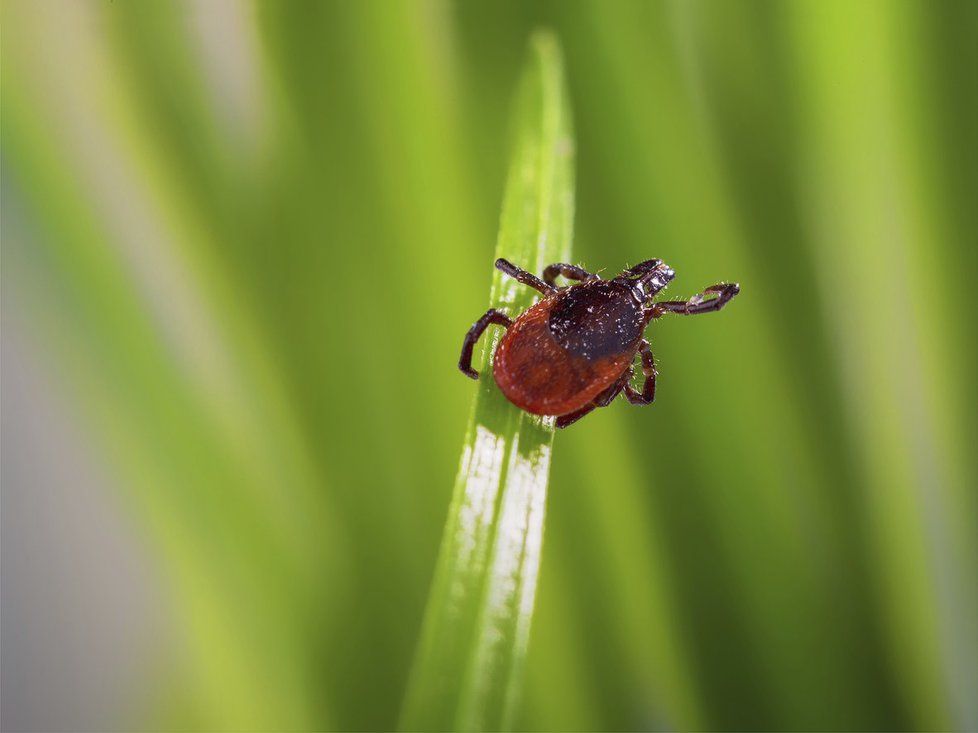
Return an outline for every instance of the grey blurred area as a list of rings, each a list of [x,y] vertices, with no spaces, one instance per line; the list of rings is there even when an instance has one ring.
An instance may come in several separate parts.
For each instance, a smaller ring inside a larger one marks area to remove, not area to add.
[[[145,700],[154,659],[164,646],[164,622],[153,567],[136,528],[118,500],[121,494],[97,459],[64,397],[65,391],[43,367],[47,364],[31,337],[29,309],[17,276],[21,269],[10,259],[10,237],[21,236],[5,189],[3,213],[4,248],[0,348],[0,560],[0,727],[4,731],[77,731],[128,729],[138,712],[131,709],[135,701]]]

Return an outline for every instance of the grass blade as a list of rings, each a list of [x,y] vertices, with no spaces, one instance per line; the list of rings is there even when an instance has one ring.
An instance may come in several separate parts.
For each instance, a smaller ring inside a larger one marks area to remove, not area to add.
[[[521,412],[502,396],[491,377],[490,356],[500,333],[487,333],[479,369],[482,376],[474,403],[420,642],[400,723],[405,729],[501,729],[509,727],[515,707],[528,640],[541,553],[547,483],[554,429],[553,419],[538,419]],[[573,145],[559,47],[553,35],[541,32],[534,35],[516,103],[514,147],[508,174],[496,254],[537,273],[549,262],[570,260],[573,213]],[[489,304],[514,315],[532,304],[536,292],[502,276],[497,270],[494,276]]]

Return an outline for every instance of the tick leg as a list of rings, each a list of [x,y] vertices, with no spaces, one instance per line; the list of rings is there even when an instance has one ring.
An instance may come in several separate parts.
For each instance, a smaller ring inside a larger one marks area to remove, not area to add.
[[[561,275],[567,279],[572,280],[583,281],[598,280],[598,276],[572,264],[560,263],[555,263],[546,267],[543,273],[543,280],[550,286],[555,287],[555,280],[558,275]]]
[[[563,429],[576,422],[583,417],[591,412],[599,406],[592,402],[592,403],[576,411],[557,417],[555,424],[557,429]]]
[[[606,407],[622,392],[629,380],[631,375],[631,371],[626,371],[617,382],[596,397],[593,404],[597,407]]]
[[[544,282],[531,273],[516,266],[502,258],[498,258],[495,263],[496,268],[523,284],[527,285],[537,290],[546,296],[554,293],[558,290],[553,285]]]
[[[717,311],[722,308],[740,292],[739,284],[733,283],[721,283],[705,289],[703,293],[694,296],[687,301],[663,301],[655,303],[650,310],[649,319],[656,318],[665,313],[671,313],[685,315],[691,315]],[[716,294],[716,297],[707,299],[706,294]]]
[[[592,403],[578,410],[558,417],[555,424],[558,429],[562,429],[574,423],[597,408],[608,406],[626,386],[630,372],[626,372],[617,382],[597,396]]]
[[[624,386],[626,399],[632,404],[639,405],[647,405],[653,403],[655,396],[657,371],[649,342],[643,338],[639,347],[641,355],[644,380],[643,388],[641,393],[630,384],[631,368],[628,373],[629,379]]]
[[[513,321],[500,311],[494,309],[490,309],[475,322],[464,337],[463,344],[458,366],[461,371],[474,380],[478,380],[479,376],[478,372],[472,368],[471,363],[473,348],[480,337],[489,325],[496,324],[507,328],[512,325]]]

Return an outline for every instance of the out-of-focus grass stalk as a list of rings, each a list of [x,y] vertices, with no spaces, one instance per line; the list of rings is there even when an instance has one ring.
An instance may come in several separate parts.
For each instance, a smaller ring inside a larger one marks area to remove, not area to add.
[[[730,606],[712,628],[718,648],[732,640],[741,648],[726,651],[732,656],[749,653],[757,664],[758,677],[725,679],[719,688],[747,690],[754,685],[777,690],[763,704],[798,714],[823,707],[799,679],[825,679],[829,672],[818,668],[826,659],[814,653],[820,642],[776,620],[812,608],[811,569],[801,540],[805,524],[814,521],[798,498],[806,493],[784,491],[785,475],[799,488],[813,483],[812,461],[805,453],[796,417],[786,399],[769,397],[788,393],[789,383],[779,369],[778,343],[769,332],[749,325],[763,307],[755,263],[746,254],[747,242],[710,147],[701,142],[705,125],[696,106],[682,92],[680,67],[665,39],[662,5],[621,4],[595,11],[592,17],[608,66],[600,71],[612,78],[641,76],[633,94],[610,100],[614,108],[600,111],[602,117],[643,120],[643,127],[622,123],[623,132],[610,142],[621,156],[631,156],[638,161],[630,175],[642,184],[603,191],[620,210],[625,232],[635,259],[656,255],[682,269],[669,291],[681,296],[698,281],[720,276],[738,279],[753,294],[738,301],[738,315],[696,323],[660,322],[649,329],[660,365],[660,390],[669,383],[673,397],[657,400],[654,417],[642,417],[651,427],[672,419],[667,430],[680,438],[670,446],[662,430],[656,459],[670,465],[669,484],[677,487],[687,482],[706,487],[701,495],[684,493],[682,501],[714,526],[708,541],[720,549],[717,561],[737,569],[766,563],[769,577],[745,577],[730,587]],[[801,448],[795,453],[777,453],[747,429],[728,432],[712,446],[725,454],[724,461],[755,477],[732,494],[716,464],[705,461],[697,434],[706,414],[734,415],[783,428],[782,441]],[[676,412],[682,380],[714,387],[700,392]],[[750,643],[718,629],[742,618]],[[667,346],[682,327],[688,348],[672,356]],[[718,388],[716,380],[731,380],[737,389]],[[807,666],[793,663],[804,646]],[[709,685],[714,669],[699,672]],[[717,375],[716,359],[724,360],[723,375]],[[772,560],[772,544],[784,550]],[[648,641],[649,648],[663,648],[662,642]],[[664,35],[650,43],[649,32]],[[755,720],[768,713],[754,710]]]
[[[914,7],[875,2],[854,8],[841,4],[816,5],[792,15],[802,88],[812,101],[804,114],[814,139],[804,163],[811,190],[809,219],[817,242],[817,277],[824,292],[825,321],[831,325],[845,403],[856,436],[863,499],[873,512],[866,532],[878,577],[875,600],[887,644],[887,660],[917,726],[924,729],[973,728],[977,709],[969,680],[974,681],[975,626],[965,609],[973,608],[974,562],[972,531],[961,520],[962,476],[955,473],[965,460],[955,453],[954,395],[961,393],[948,366],[937,355],[949,353],[944,331],[933,326],[954,320],[958,311],[938,265],[944,259],[941,205],[925,186],[929,140],[925,82],[919,76],[924,65],[916,29],[922,24]]]
[[[180,682],[148,701],[161,712],[206,729],[309,727],[323,722],[323,705],[304,693],[307,615],[296,599],[313,581],[331,575],[300,540],[324,525],[307,458],[296,445],[296,422],[274,393],[273,379],[251,367],[262,359],[240,305],[227,296],[218,271],[198,257],[214,221],[192,217],[179,191],[189,173],[174,179],[161,175],[154,132],[137,124],[139,103],[118,76],[93,8],[20,4],[4,10],[33,33],[72,38],[72,43],[56,43],[42,65],[36,62],[26,41],[4,45],[3,87],[16,113],[3,116],[4,156],[32,230],[7,248],[20,295],[30,304],[31,331],[78,418],[91,427],[89,439],[126,489],[125,502],[144,521],[178,626]],[[54,134],[55,125],[88,134]]]
[[[546,493],[554,428],[552,419],[540,420],[520,411],[503,398],[492,378],[490,358],[500,333],[488,333],[478,368],[482,376],[474,403],[436,573],[400,724],[406,729],[505,729],[511,725],[528,641],[541,552]],[[549,262],[570,259],[573,214],[573,146],[560,50],[554,36],[541,32],[532,37],[529,61],[520,85],[515,114],[515,141],[506,188],[496,254],[536,272]],[[496,272],[494,276],[489,305],[517,314],[532,303],[536,293]]]

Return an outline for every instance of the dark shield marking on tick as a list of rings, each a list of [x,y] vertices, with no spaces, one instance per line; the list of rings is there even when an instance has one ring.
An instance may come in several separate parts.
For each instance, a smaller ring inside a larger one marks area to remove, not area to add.
[[[550,311],[549,328],[558,344],[572,355],[594,360],[616,353],[634,349],[642,334],[644,327],[642,306],[631,297],[630,288],[622,284],[609,281],[600,281],[586,287],[572,287],[565,291],[562,297],[557,297]]]

